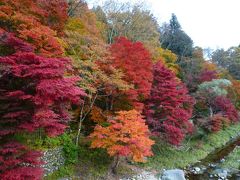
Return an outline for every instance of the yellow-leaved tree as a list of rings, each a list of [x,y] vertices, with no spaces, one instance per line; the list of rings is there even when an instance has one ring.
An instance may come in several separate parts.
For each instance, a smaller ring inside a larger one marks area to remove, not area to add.
[[[176,74],[178,74],[180,70],[180,68],[178,64],[176,63],[177,59],[177,55],[175,54],[171,51],[167,49],[164,49],[160,47],[158,48],[157,49],[153,55],[153,61],[155,62],[160,61],[165,64],[166,64],[166,66]]]

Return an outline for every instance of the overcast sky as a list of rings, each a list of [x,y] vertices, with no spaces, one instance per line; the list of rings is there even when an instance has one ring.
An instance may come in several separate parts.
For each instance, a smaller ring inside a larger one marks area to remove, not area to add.
[[[170,18],[172,13],[176,14],[177,18],[181,25],[183,30],[193,39],[195,46],[199,46],[205,48],[209,47],[214,49],[217,48],[224,48],[226,49],[232,46],[238,46],[240,43],[240,0],[145,0],[160,24],[164,22],[168,22]],[[101,0],[97,1],[100,2]],[[125,1],[127,0],[120,0]]]

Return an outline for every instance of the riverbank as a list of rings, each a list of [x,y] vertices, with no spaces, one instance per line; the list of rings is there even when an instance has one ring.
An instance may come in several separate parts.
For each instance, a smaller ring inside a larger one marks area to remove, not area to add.
[[[194,139],[186,141],[178,148],[165,144],[159,142],[155,145],[153,150],[154,152],[154,156],[148,159],[147,163],[142,166],[149,170],[153,170],[161,171],[164,169],[169,169],[178,168],[182,169],[203,159],[210,153],[216,149],[224,146],[228,142],[232,139],[240,135],[240,123],[232,125],[225,129],[219,132],[214,134],[210,134],[200,140],[198,139]]]
[[[240,165],[240,146],[236,146],[234,150],[233,149],[232,153],[228,154],[230,155],[228,156],[223,160],[225,161],[221,163],[220,166],[222,168],[234,169],[233,170],[239,169]]]

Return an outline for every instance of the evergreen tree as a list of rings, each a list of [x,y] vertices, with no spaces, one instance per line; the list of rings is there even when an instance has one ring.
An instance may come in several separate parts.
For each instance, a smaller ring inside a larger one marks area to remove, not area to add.
[[[161,37],[160,42],[161,40],[161,45],[163,48],[171,50],[173,52],[179,56],[179,60],[182,57],[190,57],[192,56],[193,48],[193,42],[191,38],[182,30],[180,23],[179,23],[175,14],[172,14],[172,16],[169,24],[165,24],[162,28],[161,31]]]

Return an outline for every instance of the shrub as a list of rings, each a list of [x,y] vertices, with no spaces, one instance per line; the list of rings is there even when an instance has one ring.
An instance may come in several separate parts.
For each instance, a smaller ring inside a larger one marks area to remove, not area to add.
[[[210,128],[211,132],[217,132],[226,127],[229,126],[230,122],[230,120],[229,119],[225,117],[220,114],[215,114],[214,116],[210,118]]]
[[[239,120],[238,113],[236,109],[230,100],[226,97],[222,96],[219,96],[215,98],[213,104],[215,111],[219,111],[223,113],[227,118],[231,120],[231,122],[237,122]]]

